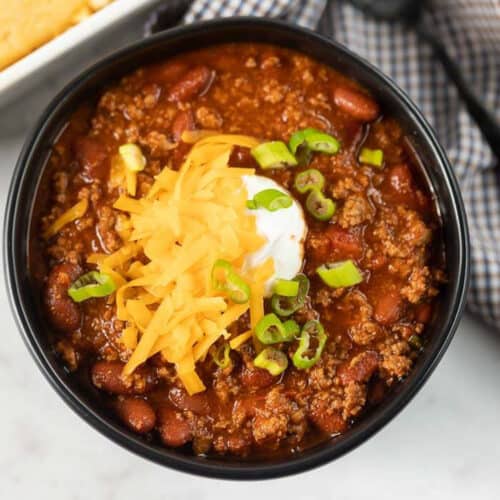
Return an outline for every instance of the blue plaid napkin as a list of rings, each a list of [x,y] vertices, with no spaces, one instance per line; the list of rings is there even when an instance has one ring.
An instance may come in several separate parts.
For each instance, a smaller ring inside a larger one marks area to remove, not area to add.
[[[426,117],[433,126],[454,167],[461,186],[469,221],[472,250],[472,277],[468,308],[498,329],[500,322],[500,172],[494,156],[439,63],[433,56],[431,48],[420,40],[414,32],[401,24],[376,21],[366,16],[347,2],[339,0],[214,0],[185,1],[190,4],[184,19],[186,23],[218,17],[245,15],[268,16],[287,20],[319,31],[334,38],[367,59],[393,78],[419,106]],[[500,121],[500,0],[430,0],[426,4],[422,22],[440,37],[452,57],[459,61],[465,77],[490,110],[494,110]]]

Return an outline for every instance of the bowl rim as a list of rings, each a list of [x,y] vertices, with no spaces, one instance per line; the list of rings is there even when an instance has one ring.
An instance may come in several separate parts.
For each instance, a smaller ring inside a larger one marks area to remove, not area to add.
[[[282,21],[246,16],[205,21],[173,28],[131,44],[103,58],[82,72],[62,89],[47,107],[28,135],[13,173],[6,204],[3,246],[5,277],[10,306],[24,341],[39,368],[52,386],[72,410],[98,431],[116,443],[142,457],[177,470],[212,478],[235,479],[267,479],[287,476],[325,464],[353,449],[375,434],[398,414],[422,387],[442,357],[453,337],[464,309],[469,280],[470,256],[468,231],[465,210],[456,177],[443,149],[439,143],[433,130],[414,103],[409,98],[393,81],[374,66],[339,43],[308,29]],[[452,296],[453,310],[432,355],[420,366],[420,373],[399,393],[383,406],[383,412],[368,425],[358,422],[353,428],[352,434],[332,445],[327,442],[306,453],[299,454],[274,463],[224,463],[211,459],[200,460],[196,457],[177,454],[167,448],[155,447],[105,419],[96,412],[74,391],[67,385],[60,374],[56,372],[37,337],[36,329],[23,302],[19,266],[16,260],[16,242],[14,237],[16,233],[18,214],[25,208],[17,196],[20,186],[24,186],[29,170],[24,167],[32,163],[34,153],[43,142],[44,133],[49,128],[56,113],[73,94],[77,90],[84,87],[95,73],[123,57],[155,43],[167,41],[178,36],[213,31],[230,26],[246,28],[250,25],[293,32],[298,36],[318,43],[342,54],[376,78],[402,106],[412,122],[417,124],[436,162],[441,165],[447,190],[450,195],[450,217],[455,223],[459,235],[458,248],[458,263],[459,275]]]

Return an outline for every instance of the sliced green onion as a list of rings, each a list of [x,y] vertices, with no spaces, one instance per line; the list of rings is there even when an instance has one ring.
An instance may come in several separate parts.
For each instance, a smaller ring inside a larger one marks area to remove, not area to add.
[[[219,258],[214,264],[211,275],[213,288],[226,293],[233,302],[238,303],[246,303],[250,297],[250,287],[239,275],[234,272],[233,267],[228,261]]]
[[[251,154],[260,166],[262,169],[280,168],[297,165],[297,161],[294,155],[289,150],[286,144],[280,141],[272,141],[270,142],[263,143],[251,149]]]
[[[278,295],[274,294],[271,300],[271,306],[273,311],[280,316],[285,317],[289,316],[295,312],[299,307],[296,306],[295,298],[291,299],[286,297],[282,297]]]
[[[297,322],[291,319],[284,322],[283,325],[285,329],[286,333],[286,341],[288,342],[293,340],[298,336],[300,332],[300,328]]]
[[[269,313],[262,317],[255,327],[255,335],[260,342],[267,345],[286,341],[287,333],[283,324],[279,318],[273,313]]]
[[[414,349],[419,350],[422,348],[422,342],[420,337],[419,336],[419,335],[414,334],[409,337],[408,342]]]
[[[331,219],[336,210],[336,205],[334,201],[329,198],[325,197],[318,189],[312,189],[309,194],[306,200],[306,207],[308,211],[316,220],[323,221],[327,221]]]
[[[323,188],[325,183],[325,179],[323,175],[319,170],[315,169],[307,169],[296,176],[294,184],[295,188],[298,192],[303,194],[313,189],[318,189],[320,192]]]
[[[278,315],[284,317],[289,316],[299,309],[304,305],[306,297],[309,291],[310,284],[308,278],[303,274],[298,274],[293,280],[299,282],[299,289],[297,295],[294,297],[284,297],[274,293],[271,300],[271,305],[274,312]]]
[[[363,276],[358,268],[350,258],[349,260],[341,261],[334,263],[330,263],[319,266],[316,270],[317,273],[325,284],[333,288],[339,288],[353,286],[362,282],[363,280]]]
[[[303,326],[299,340],[299,344],[297,349],[293,355],[292,360],[295,367],[302,370],[310,368],[316,364],[320,358],[326,344],[327,336],[321,323],[316,320],[310,320]],[[310,348],[311,339],[315,339],[317,343],[316,348],[312,357],[309,357],[307,354]]]
[[[108,296],[116,290],[116,286],[113,280],[109,275],[95,271],[91,271],[83,275],[72,284],[68,290],[68,294],[74,302],[81,302],[91,298],[98,298]]]
[[[383,151],[380,149],[376,149],[362,148],[358,160],[361,163],[366,164],[378,167],[382,167],[384,159]]]
[[[300,166],[306,166],[310,163],[312,156],[312,150],[308,147],[305,136],[304,130],[300,130],[291,135],[289,142],[289,148],[296,158]]]
[[[252,209],[264,208],[271,212],[290,207],[292,205],[293,201],[291,197],[285,193],[276,189],[266,189],[255,194],[252,200],[247,200],[247,208]]]
[[[326,154],[334,154],[338,152],[340,148],[340,142],[334,137],[319,130],[312,128],[304,129],[304,134],[306,142],[308,146],[312,151],[325,153]]]
[[[239,276],[234,273],[229,276],[227,287],[228,295],[231,300],[236,303],[240,304],[248,302],[250,295],[250,288],[248,284]]]
[[[320,152],[331,155],[337,153],[340,148],[340,142],[334,137],[319,130],[312,128],[307,128],[296,132],[290,137],[289,146],[291,151],[299,160],[300,165],[306,165],[310,162],[311,152]]]
[[[286,355],[282,352],[272,347],[269,347],[264,349],[258,354],[254,360],[254,365],[259,368],[267,370],[271,375],[275,376],[279,375],[287,369],[288,363],[288,359]]]
[[[132,172],[138,172],[144,170],[146,164],[146,160],[142,153],[141,149],[136,144],[130,143],[119,146],[119,153],[127,169]]]
[[[214,264],[212,270],[211,276],[212,280],[212,287],[217,290],[221,291],[225,291],[225,288],[229,275],[234,272],[233,267],[228,261],[221,259],[217,259]]]
[[[211,352],[212,358],[217,366],[223,369],[227,368],[231,364],[230,351],[230,345],[226,342],[218,347],[218,348]]]
[[[286,297],[296,297],[299,291],[299,281],[294,280],[277,279],[274,284],[274,293],[281,296]]]

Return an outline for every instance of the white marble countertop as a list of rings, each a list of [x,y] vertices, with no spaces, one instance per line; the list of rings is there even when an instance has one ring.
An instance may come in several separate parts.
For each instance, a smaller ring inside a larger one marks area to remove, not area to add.
[[[3,322],[0,350],[0,499],[105,500],[146,498],[152,500],[171,498],[182,500],[238,497],[242,500],[261,498],[328,499],[343,500],[364,498],[389,500],[434,499],[498,499],[500,495],[500,382],[500,336],[466,315],[446,355],[422,391],[393,422],[362,446],[335,462],[304,474],[279,480],[247,484],[196,478],[163,468],[139,458],[114,444],[96,432],[68,408],[43,378],[22,342],[8,305],[4,285],[0,289],[0,316]],[[0,111],[0,209],[3,213],[12,170],[27,132],[49,99],[69,76],[101,52],[97,47],[109,50],[138,35],[129,25],[121,27],[81,49],[77,55],[56,64],[38,77],[34,91]]]

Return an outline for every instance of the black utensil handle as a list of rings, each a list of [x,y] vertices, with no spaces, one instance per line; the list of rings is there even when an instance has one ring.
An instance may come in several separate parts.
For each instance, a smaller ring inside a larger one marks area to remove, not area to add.
[[[153,9],[144,26],[144,36],[149,36],[177,25],[180,24],[190,5],[189,0],[169,0]]]
[[[437,58],[439,59],[448,77],[455,85],[461,98],[464,102],[468,111],[473,118],[496,157],[498,162],[500,159],[500,126],[495,118],[486,108],[473,91],[465,79],[461,70],[456,62],[451,58],[443,45],[434,34],[421,24],[416,25],[417,33],[431,45]]]
[[[362,11],[377,19],[391,22],[404,19],[414,23],[418,18],[422,6],[420,0],[349,0],[352,4]]]

